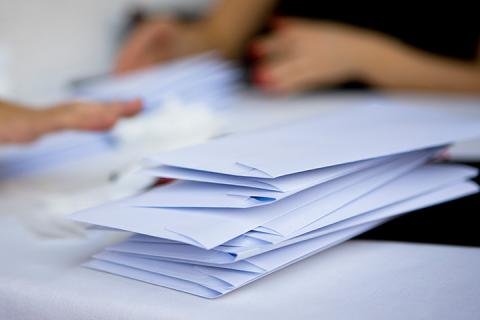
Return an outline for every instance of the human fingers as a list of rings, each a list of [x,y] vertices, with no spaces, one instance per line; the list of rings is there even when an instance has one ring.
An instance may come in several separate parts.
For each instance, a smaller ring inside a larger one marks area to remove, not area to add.
[[[172,42],[174,34],[174,23],[169,19],[162,19],[161,21],[149,22],[142,25],[135,30],[122,47],[118,56],[114,69],[114,74],[122,74],[154,64],[162,60],[162,57],[169,54],[161,51],[169,51],[169,44]]]
[[[108,130],[112,128],[120,118],[133,116],[141,110],[142,106],[141,100],[137,99],[127,102],[98,103],[90,102],[78,102],[65,105],[52,109],[52,119],[55,123],[54,125],[55,131],[60,130],[102,131]]]

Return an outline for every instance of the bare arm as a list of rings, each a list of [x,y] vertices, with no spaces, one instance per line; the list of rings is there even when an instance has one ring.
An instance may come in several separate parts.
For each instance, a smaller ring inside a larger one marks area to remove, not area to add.
[[[353,79],[359,79],[383,90],[415,90],[472,93],[480,94],[480,65],[478,61],[469,62],[440,56],[417,49],[385,34],[339,23],[310,21],[300,19],[285,18],[280,19],[282,26],[271,35],[258,40],[256,43],[259,59],[255,74],[259,86],[269,91],[286,93],[297,92],[320,86],[330,85]]]
[[[192,23],[183,23],[171,17],[157,17],[146,22],[135,29],[125,42],[120,51],[114,69],[114,73],[123,73],[142,68],[183,56],[212,50],[216,50],[228,58],[236,58],[240,56],[244,45],[248,38],[255,33],[264,20],[271,12],[277,0],[219,0],[211,9],[203,19]]]
[[[0,144],[7,143],[26,143],[31,142],[46,134],[58,131],[65,130],[102,131],[110,129],[120,118],[125,117],[133,116],[141,110],[142,106],[140,100],[129,101],[131,102],[113,103],[72,102],[44,109],[34,109],[14,103],[0,101]]]
[[[372,46],[371,51],[378,51],[375,61],[370,56],[366,55],[364,59],[364,72],[373,84],[385,89],[405,89],[446,91],[457,92],[480,93],[480,58],[473,62],[467,62],[435,55],[386,39],[378,39]]]
[[[202,22],[207,36],[212,42],[212,46],[228,57],[235,58],[239,56],[246,41],[260,28],[264,21],[271,13],[277,0],[222,0],[216,5]]]

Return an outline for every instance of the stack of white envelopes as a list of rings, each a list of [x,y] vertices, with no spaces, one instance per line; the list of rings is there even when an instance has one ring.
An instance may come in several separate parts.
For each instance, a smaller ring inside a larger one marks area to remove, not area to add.
[[[218,297],[284,267],[349,239],[403,213],[454,199],[478,192],[478,186],[469,180],[477,175],[476,169],[462,165],[431,163],[450,143],[480,136],[480,120],[431,109],[389,105],[385,106],[361,106],[261,131],[225,137],[200,145],[163,154],[147,159],[150,165],[146,173],[156,176],[174,178],[176,182],[130,198],[73,214],[73,219],[104,227],[135,232],[127,241],[106,248],[86,263],[87,267],[210,298]]]
[[[90,99],[104,101],[141,98],[145,109],[154,109],[162,106],[168,99],[175,98],[185,104],[196,103],[201,103],[212,108],[221,108],[227,105],[223,101],[233,94],[239,86],[238,81],[241,75],[238,69],[232,64],[219,58],[219,55],[214,52],[207,53],[184,58],[127,74],[119,76],[102,78],[79,87],[75,88],[74,95],[81,99]]]

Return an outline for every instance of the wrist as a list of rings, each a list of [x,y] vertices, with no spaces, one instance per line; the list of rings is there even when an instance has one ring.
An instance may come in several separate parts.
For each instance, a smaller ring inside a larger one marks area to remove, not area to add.
[[[225,58],[234,58],[238,57],[240,49],[238,47],[236,41],[233,41],[235,37],[228,34],[220,28],[217,22],[207,18],[201,21],[197,22],[195,26],[190,29],[194,30],[192,42],[196,42],[197,52],[210,51],[216,51]]]
[[[380,88],[384,88],[397,87],[396,81],[398,73],[402,73],[402,69],[411,64],[412,60],[411,55],[406,45],[400,41],[383,35],[378,34],[373,36],[361,55],[360,72],[362,76],[362,79],[371,85]]]
[[[376,86],[383,81],[385,69],[391,62],[393,53],[392,47],[397,47],[395,40],[384,35],[373,31],[365,31],[357,36],[358,43],[355,50],[350,53],[352,56],[352,70],[355,70],[357,78],[370,84]]]
[[[207,21],[202,20],[185,24],[180,27],[183,28],[183,35],[186,41],[183,41],[186,47],[180,48],[181,55],[187,55],[209,51],[217,49],[216,41],[214,33],[209,26]]]
[[[38,111],[37,116],[37,122],[41,131],[45,133],[53,132],[63,130],[68,127],[67,123],[68,119],[65,114],[63,106],[52,106],[54,107],[49,107]]]

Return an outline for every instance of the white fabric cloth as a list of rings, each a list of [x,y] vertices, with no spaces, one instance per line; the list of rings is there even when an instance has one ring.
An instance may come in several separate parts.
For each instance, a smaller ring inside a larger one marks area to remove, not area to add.
[[[16,320],[93,319],[210,319],[379,319],[478,319],[479,313],[480,279],[477,274],[480,267],[480,248],[475,248],[366,241],[351,241],[301,262],[217,300],[209,300],[140,282],[82,268],[80,264],[118,235],[93,232],[86,239],[44,240],[39,242],[10,219],[3,217],[1,222],[4,227],[0,238],[0,319]]]

